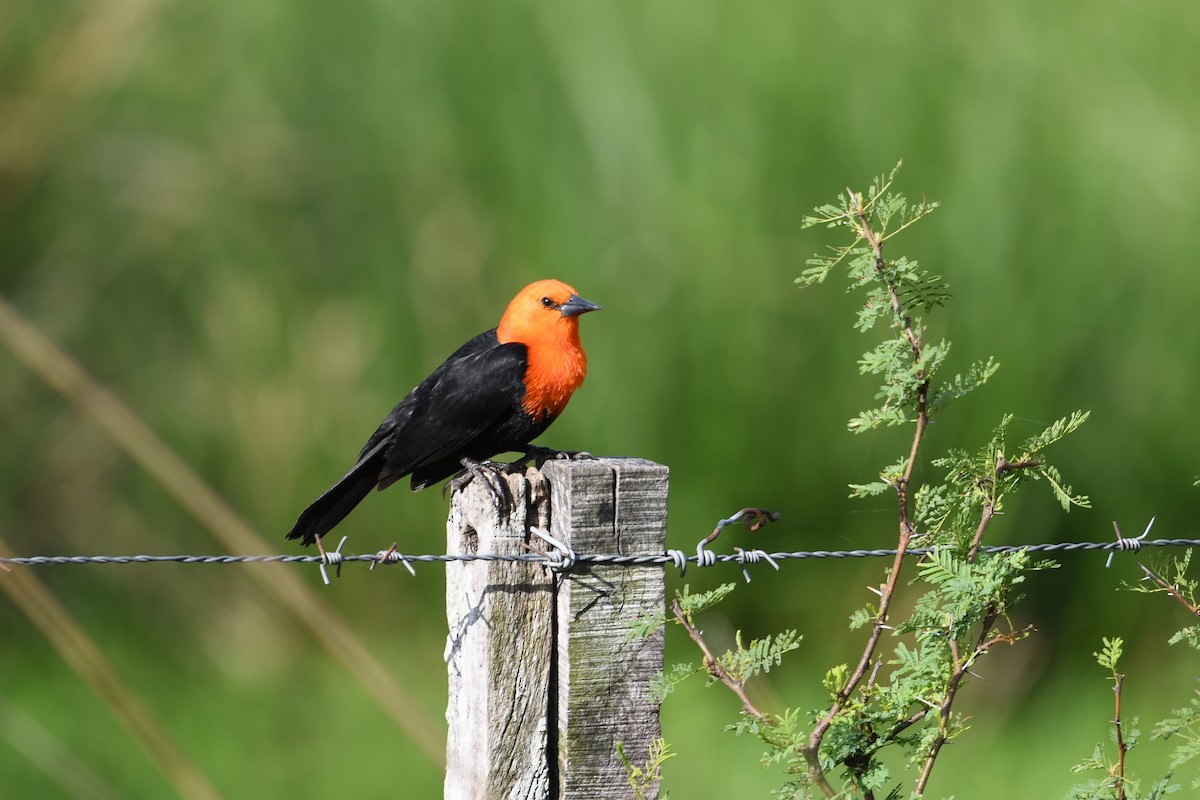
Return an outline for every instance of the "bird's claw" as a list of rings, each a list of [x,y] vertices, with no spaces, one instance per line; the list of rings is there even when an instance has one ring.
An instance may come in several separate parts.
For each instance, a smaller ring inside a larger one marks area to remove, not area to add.
[[[464,457],[460,462],[464,468],[463,472],[447,483],[451,493],[460,491],[477,478],[486,485],[492,498],[494,508],[502,520],[508,516],[514,504],[513,497],[504,477],[511,465],[498,462],[479,462]]]

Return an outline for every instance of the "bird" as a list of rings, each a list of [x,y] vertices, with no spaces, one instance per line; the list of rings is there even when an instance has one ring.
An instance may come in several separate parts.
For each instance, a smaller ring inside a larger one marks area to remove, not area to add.
[[[579,337],[579,316],[602,308],[580,296],[572,286],[557,280],[540,280],[527,285],[510,301],[497,326],[465,342],[396,405],[368,440],[350,470],[302,512],[286,538],[322,548],[320,538],[340,523],[373,489],[382,490],[409,475],[411,490],[418,491],[462,472],[464,478],[481,474],[480,463],[503,452],[539,450],[529,446],[562,412],[587,375],[587,359]]]

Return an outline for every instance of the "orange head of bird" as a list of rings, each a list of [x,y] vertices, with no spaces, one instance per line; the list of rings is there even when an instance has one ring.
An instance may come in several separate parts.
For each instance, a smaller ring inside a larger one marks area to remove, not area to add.
[[[528,363],[525,380],[526,393],[521,405],[536,419],[546,415],[557,416],[586,375],[587,361],[578,335],[578,316],[601,307],[581,297],[573,287],[556,280],[542,280],[530,284],[520,291],[508,306],[497,329],[497,338],[502,343],[519,343],[526,346]]]
[[[573,337],[578,347],[578,315],[602,308],[579,296],[574,288],[560,281],[550,279],[537,281],[528,285],[517,294],[509,304],[498,326],[497,335],[501,343],[518,342],[531,346],[560,344],[566,346]]]

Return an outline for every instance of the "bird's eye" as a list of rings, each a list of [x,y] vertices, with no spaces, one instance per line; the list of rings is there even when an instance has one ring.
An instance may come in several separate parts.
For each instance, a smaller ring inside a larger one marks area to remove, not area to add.
[[[541,300],[541,305],[545,308],[553,308],[555,305],[554,301],[548,297],[543,297]]]

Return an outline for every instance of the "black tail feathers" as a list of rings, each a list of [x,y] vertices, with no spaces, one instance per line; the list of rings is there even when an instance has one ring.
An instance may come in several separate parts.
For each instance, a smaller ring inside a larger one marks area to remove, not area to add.
[[[312,545],[318,536],[324,536],[346,517],[370,492],[376,486],[386,455],[386,442],[381,442],[360,459],[349,472],[319,497],[303,511],[292,529],[285,537],[290,540],[301,539],[304,546]]]

